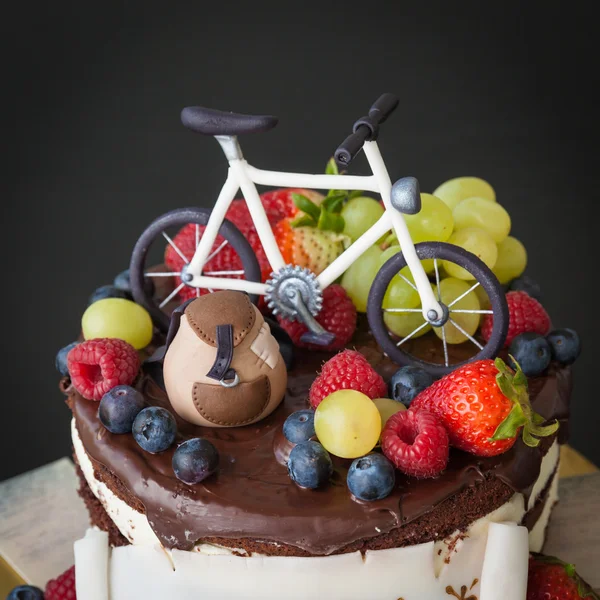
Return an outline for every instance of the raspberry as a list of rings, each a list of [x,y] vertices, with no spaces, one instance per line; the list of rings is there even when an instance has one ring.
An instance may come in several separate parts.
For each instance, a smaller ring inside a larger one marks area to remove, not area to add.
[[[73,566],[55,579],[49,581],[47,582],[44,594],[45,600],[76,600],[75,573],[75,567]]]
[[[341,349],[349,342],[356,328],[357,313],[354,305],[343,287],[335,283],[323,291],[323,307],[315,320],[327,330],[336,335],[336,339],[329,345],[325,347],[300,341],[302,336],[308,329],[301,321],[291,321],[278,317],[279,323],[288,334],[296,346],[316,350],[328,350],[332,351]]]
[[[449,458],[449,445],[448,434],[437,417],[427,411],[411,409],[407,411],[400,411],[388,419],[381,435],[381,445],[383,453],[397,468],[406,474],[418,478],[429,478],[437,476],[445,469]]]
[[[345,389],[350,389],[362,392],[372,399],[387,396],[387,387],[382,377],[373,369],[364,356],[357,351],[351,350],[344,350],[333,357],[323,365],[321,372],[314,381],[309,392],[309,399],[311,406],[315,409],[325,397],[338,390]]]
[[[136,377],[140,367],[140,361],[137,351],[128,343],[122,340],[114,338],[98,338],[85,341],[74,347],[67,356],[67,364],[72,383],[75,388],[84,398],[99,401],[105,393],[118,385],[131,385]]]
[[[522,333],[531,332],[546,336],[549,331],[551,326],[550,318],[548,314],[540,303],[525,292],[521,291],[509,291],[506,296],[509,312],[509,324],[507,336],[504,346],[508,347],[514,338]],[[486,315],[483,321],[481,329],[481,334],[485,341],[489,340],[493,326],[493,315]]]

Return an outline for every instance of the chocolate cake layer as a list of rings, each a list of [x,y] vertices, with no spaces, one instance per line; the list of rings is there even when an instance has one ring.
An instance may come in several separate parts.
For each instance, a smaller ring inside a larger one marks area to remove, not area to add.
[[[344,483],[350,461],[336,460],[334,477],[330,486],[316,491],[302,490],[290,481],[286,468],[275,456],[281,453],[281,428],[284,420],[293,411],[305,408],[309,388],[320,366],[330,356],[312,352],[298,352],[295,370],[290,373],[285,401],[271,416],[255,425],[228,429],[205,428],[191,425],[178,418],[179,441],[199,436],[209,438],[219,450],[221,461],[219,473],[200,484],[190,487],[176,479],[171,468],[173,449],[156,455],[145,453],[129,435],[112,435],[97,420],[97,403],[84,399],[71,390],[70,402],[82,442],[99,478],[122,499],[136,509],[143,507],[152,528],[165,547],[189,550],[200,541],[269,554],[306,556],[403,546],[442,538],[501,506],[517,491],[527,498],[539,474],[542,458],[553,440],[547,439],[537,448],[528,448],[519,440],[508,453],[492,458],[480,458],[453,449],[447,470],[437,479],[417,480],[398,473],[395,491],[385,500],[368,503],[354,500]],[[571,385],[570,369],[552,367],[546,376],[531,380],[531,394],[535,409],[548,418],[567,419]],[[354,342],[356,346],[387,379],[398,368],[382,355],[367,332],[363,331]],[[139,384],[149,403],[169,408],[169,401],[163,389],[147,374]]]

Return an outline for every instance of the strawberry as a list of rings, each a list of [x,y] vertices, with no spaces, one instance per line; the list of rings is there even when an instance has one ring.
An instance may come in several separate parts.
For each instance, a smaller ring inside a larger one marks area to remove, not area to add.
[[[520,430],[525,444],[535,448],[539,443],[539,438],[551,435],[558,430],[558,421],[543,427],[544,418],[533,411],[529,401],[526,377],[520,369],[514,374],[501,359],[497,357],[496,361],[488,360],[477,361],[458,368],[421,392],[411,403],[411,409],[426,409],[437,415],[447,429],[451,445],[470,453],[481,456],[494,456],[507,451],[513,446]]]
[[[551,325],[549,316],[539,301],[533,298],[523,291],[509,291],[506,296],[509,312],[509,324],[508,331],[504,347],[508,347],[514,338],[523,333],[530,332],[537,333],[544,336],[549,332]],[[493,326],[493,315],[486,315],[482,323],[481,334],[485,341],[489,340]]]
[[[269,191],[261,194],[260,197],[272,227],[280,221],[287,218],[293,218],[298,214],[299,210],[294,201],[293,195],[295,194],[304,196],[317,205],[321,203],[324,198],[322,194],[313,190],[292,188],[283,188]]]
[[[44,596],[45,600],[76,600],[75,567],[73,566],[60,575],[55,579],[48,581],[45,589]]]
[[[381,446],[383,454],[400,470],[408,475],[419,478],[428,478],[437,476],[446,468],[449,458],[449,446],[448,435],[443,425],[435,415],[425,410],[409,410],[398,412],[391,416],[387,421],[381,434]]]
[[[565,563],[556,558],[539,554],[531,554],[529,562],[527,596],[526,600],[583,600],[587,598],[591,600],[600,600],[600,598],[591,588],[576,572],[574,565]]]
[[[334,356],[323,365],[321,372],[313,382],[309,392],[309,401],[311,405],[315,409],[326,396],[338,390],[345,389],[350,389],[362,392],[372,399],[387,396],[387,386],[383,379],[371,366],[366,359],[360,352],[352,350],[344,350]]]
[[[338,350],[344,347],[350,340],[356,328],[357,314],[355,306],[342,286],[334,283],[323,291],[323,307],[316,318],[317,322],[330,332],[336,335],[336,339],[328,346],[324,347],[300,341],[302,336],[309,330],[301,321],[290,321],[279,316],[278,319],[279,323],[292,339],[293,343],[297,346],[315,350]]]

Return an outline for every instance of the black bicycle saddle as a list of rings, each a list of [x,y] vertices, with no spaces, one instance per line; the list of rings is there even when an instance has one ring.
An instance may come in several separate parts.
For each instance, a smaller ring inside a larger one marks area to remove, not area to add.
[[[265,132],[275,127],[278,122],[278,118],[270,115],[248,115],[222,111],[198,106],[184,108],[181,113],[181,120],[184,126],[198,133],[214,136],[221,135],[235,135],[249,133]]]

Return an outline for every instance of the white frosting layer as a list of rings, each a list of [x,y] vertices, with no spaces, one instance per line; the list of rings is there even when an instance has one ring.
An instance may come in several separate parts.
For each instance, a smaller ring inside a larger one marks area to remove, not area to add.
[[[265,600],[281,597],[281,588],[271,597],[266,591],[285,585],[287,599],[330,598],[382,600],[402,598],[416,600],[446,598],[445,587],[451,584],[459,593],[462,585],[470,586],[475,579],[481,580],[488,531],[494,523],[520,523],[527,511],[523,495],[516,494],[506,503],[491,513],[473,523],[466,532],[456,532],[444,540],[402,548],[366,552],[364,557],[359,553],[327,557],[300,558],[253,555],[249,557],[234,556],[231,549],[208,544],[198,544],[193,552],[167,551],[161,547],[145,516],[131,508],[94,476],[93,466],[85,451],[73,420],[72,433],[75,454],[90,488],[124,536],[131,542],[132,546],[114,549],[111,570],[111,600],[131,597],[135,578],[135,563],[147,561],[154,565],[148,570],[139,569],[149,587],[148,592],[137,589],[137,595],[150,599],[162,597],[149,591],[161,589],[161,572],[173,596],[184,599],[202,593],[204,598],[223,599],[258,598]],[[538,522],[529,535],[529,545],[535,552],[541,548],[552,506],[557,498],[558,477],[554,476],[548,499]],[[540,473],[527,508],[532,507],[558,466],[559,448],[556,441],[543,459]],[[255,595],[248,588],[248,573],[252,574],[252,586],[261,591]],[[477,596],[481,583],[475,583],[471,593]],[[372,589],[372,581],[377,581],[377,594]],[[368,590],[362,578],[370,581]],[[150,570],[157,577],[147,578]],[[243,585],[236,575],[239,570]],[[119,555],[118,565],[113,559]]]

